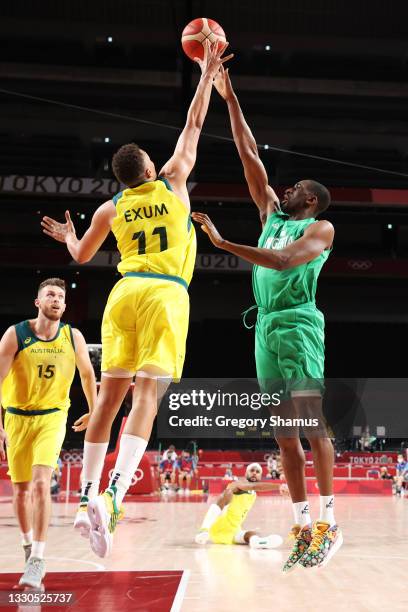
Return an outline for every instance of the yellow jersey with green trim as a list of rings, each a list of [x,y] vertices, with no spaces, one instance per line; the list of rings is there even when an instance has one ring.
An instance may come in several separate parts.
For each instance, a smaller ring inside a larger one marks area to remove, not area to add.
[[[189,212],[181,200],[172,190],[166,179],[160,177],[158,180],[145,182],[135,188],[126,189],[113,197],[117,214],[112,223],[112,231],[117,241],[117,247],[122,257],[117,269],[122,275],[133,272],[151,273],[179,277],[189,284],[193,273],[196,256],[196,236]]]
[[[60,322],[57,334],[54,338],[47,341],[37,338],[28,321],[24,321],[15,325],[18,345],[18,349],[10,370],[3,382],[2,389],[2,404],[4,409],[11,408],[16,408],[20,410],[41,410],[53,408],[68,411],[70,404],[69,392],[73,381],[76,367],[75,349],[71,325]]]
[[[256,500],[256,491],[239,491],[234,493],[231,501],[228,505],[225,514],[225,519],[228,523],[229,526],[235,530],[239,529]]]

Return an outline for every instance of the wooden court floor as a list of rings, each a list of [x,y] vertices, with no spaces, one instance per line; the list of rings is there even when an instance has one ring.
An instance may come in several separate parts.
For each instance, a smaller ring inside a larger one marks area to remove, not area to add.
[[[144,571],[187,570],[176,608],[186,612],[202,612],[210,610],[217,612],[250,611],[301,612],[362,612],[408,610],[408,499],[368,496],[337,496],[336,501],[336,517],[343,530],[344,545],[325,569],[316,572],[299,569],[287,576],[282,576],[281,567],[288,550],[288,544],[277,550],[250,550],[247,546],[195,545],[194,536],[207,507],[205,503],[163,501],[158,503],[130,502],[125,504],[126,516],[115,534],[114,551],[109,559],[99,559],[92,553],[86,540],[73,532],[72,525],[75,504],[55,503],[46,552],[48,572]],[[257,500],[245,523],[248,528],[259,527],[263,533],[286,534],[291,523],[291,506],[287,498],[263,497]],[[0,502],[0,572],[20,572],[24,566],[19,536],[10,501],[4,498]],[[312,517],[316,517],[318,499],[311,497]],[[147,612],[148,608],[134,607]],[[69,586],[75,590],[72,580]],[[88,608],[99,609],[91,604]]]

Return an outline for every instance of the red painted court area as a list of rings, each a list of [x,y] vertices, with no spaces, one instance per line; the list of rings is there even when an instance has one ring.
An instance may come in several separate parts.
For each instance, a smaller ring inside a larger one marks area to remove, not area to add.
[[[61,612],[69,610],[76,612],[87,612],[92,609],[97,612],[124,611],[136,610],[140,612],[176,612],[180,605],[177,597],[184,571],[164,571],[64,572],[55,572],[47,573],[45,580],[45,593],[56,593],[73,592],[73,603],[67,605],[41,604],[41,606],[25,605],[0,605],[0,611],[26,610],[31,611],[49,609],[55,612]],[[2,573],[0,577],[0,590],[3,602],[7,591],[22,592],[15,587],[22,573]]]

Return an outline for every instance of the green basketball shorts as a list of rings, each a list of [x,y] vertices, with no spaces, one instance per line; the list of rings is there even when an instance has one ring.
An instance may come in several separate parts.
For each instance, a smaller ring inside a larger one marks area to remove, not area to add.
[[[278,391],[284,397],[323,395],[324,387],[324,315],[313,305],[305,305],[299,307],[268,313],[259,307],[255,333],[255,355],[258,380],[262,390],[269,393]]]

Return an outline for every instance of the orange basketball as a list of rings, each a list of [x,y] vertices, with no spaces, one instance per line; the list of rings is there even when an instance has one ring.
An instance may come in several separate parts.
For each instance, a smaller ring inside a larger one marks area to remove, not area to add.
[[[203,17],[204,18],[197,18],[190,22],[183,30],[181,39],[183,50],[192,61],[196,57],[203,60],[204,52],[204,41],[209,40],[211,44],[217,41],[224,42],[226,41],[225,33],[221,26],[215,21],[211,19]]]

